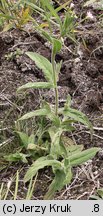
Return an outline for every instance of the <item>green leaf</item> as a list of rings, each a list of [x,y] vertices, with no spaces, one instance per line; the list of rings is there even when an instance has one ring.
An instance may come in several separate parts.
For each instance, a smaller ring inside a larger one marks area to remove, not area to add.
[[[6,32],[13,28],[14,27],[14,23],[10,23],[6,25],[5,25],[2,32]]]
[[[47,8],[48,9],[50,13],[50,17],[52,17],[53,16],[61,26],[61,20],[59,16],[58,15],[58,14],[54,8],[51,4],[49,0],[44,1],[46,0],[41,0],[42,3],[44,7],[44,9],[46,9],[45,11],[47,12]]]
[[[31,9],[37,12],[39,11],[41,14],[45,11],[40,7],[33,3],[28,1],[29,0],[23,0],[23,2],[24,2],[31,7]]]
[[[22,132],[16,131],[16,132],[19,136],[22,143],[24,147],[27,147],[28,143],[28,135],[27,134]]]
[[[71,182],[73,174],[72,176],[72,174],[71,167],[70,167],[68,168],[67,168],[65,172],[66,174],[66,175],[63,185],[64,183],[64,187],[67,183],[68,184]]]
[[[26,120],[33,117],[38,116],[45,116],[50,113],[49,112],[47,109],[38,109],[40,110],[36,110],[28,113],[24,115],[20,118],[18,119],[19,121],[24,120]]]
[[[55,113],[51,113],[46,116],[53,122],[53,123],[56,127],[60,127],[60,122],[61,122],[59,117],[54,114]]]
[[[62,64],[62,59],[60,62],[55,64],[56,68],[56,80],[59,81],[59,77],[58,76],[60,72]]]
[[[74,154],[68,158],[66,160],[65,158],[65,163],[68,163],[68,166],[76,166],[81,164],[89,160],[90,159],[92,159],[95,155],[100,149],[100,148],[95,147],[93,148],[92,148],[85,150],[81,152],[79,152],[75,154]]]
[[[65,131],[70,131],[71,132],[75,130],[75,126],[74,128],[71,124],[75,122],[74,120],[68,120],[70,119],[63,121],[61,124],[61,128]]]
[[[60,40],[54,39],[53,40],[53,54],[56,55],[59,51],[60,53],[60,51],[62,47],[62,42]]]
[[[42,157],[40,158],[34,162],[27,172],[24,178],[24,181],[27,182],[28,181],[35,176],[38,171],[38,170],[42,169],[47,166],[53,166],[57,168],[57,169],[61,169],[61,163],[59,161],[55,160],[48,160],[47,157]]]
[[[69,95],[68,94],[65,105],[65,109],[68,109],[71,105],[71,96]]]
[[[69,34],[69,31],[73,30],[74,26],[73,27],[74,23],[74,16],[67,12],[65,15],[64,23],[63,23],[61,31],[61,36],[63,37],[67,35],[68,32]]]
[[[60,130],[58,127],[57,132],[55,127],[53,128],[52,126],[51,129],[50,127],[48,131],[51,139],[51,145],[50,154],[53,158],[57,159],[60,155],[62,155],[61,149],[60,146],[60,140],[62,132],[63,132],[61,128]]]
[[[67,148],[66,148],[68,156],[69,156],[79,153],[83,150],[83,145],[73,145],[71,146],[67,146]]]
[[[66,9],[66,6],[69,5],[72,0],[68,0],[70,1],[67,1],[55,9],[56,11],[57,12],[58,12],[62,9]]]
[[[51,184],[50,183],[49,189],[45,196],[44,195],[44,200],[49,200],[53,199],[54,193],[57,191],[61,190],[63,187],[64,186],[65,174],[63,170],[56,170],[55,175],[55,177]]]
[[[28,144],[33,144],[34,142],[34,134],[31,134],[28,139]]]
[[[11,20],[9,19],[13,20],[14,18],[12,16],[4,14],[0,14],[0,17],[3,17],[7,20]]]
[[[52,43],[52,36],[51,38],[50,33],[49,35],[46,31],[42,30],[41,32],[44,38],[51,43]]]
[[[51,108],[49,103],[45,101],[43,101],[42,104],[42,108],[46,109],[46,111],[47,109],[50,114],[51,112]]]
[[[52,83],[53,83],[53,76],[52,65],[49,61],[48,59],[37,53],[33,52],[26,52],[27,55],[34,61],[35,61],[35,65],[36,64],[38,68],[42,70],[46,79]]]
[[[48,89],[46,88],[53,88],[53,85],[51,83],[47,82],[30,82],[28,83],[24,85],[23,85],[17,89],[17,92],[19,92],[26,89],[33,88],[37,89],[37,88],[41,89],[40,88],[44,89],[44,88]]]
[[[90,128],[92,132],[92,125],[86,116],[86,115],[79,111],[75,109],[73,109],[69,107],[69,108],[64,109],[63,113],[65,117],[66,116],[67,116],[75,120],[75,121],[83,123],[83,124],[88,126],[89,130]]]
[[[28,163],[28,162],[26,158],[26,157],[30,156],[22,153],[17,152],[17,153],[6,155],[8,156],[4,156],[4,160],[5,158],[6,160],[11,162],[22,161],[24,163]]]

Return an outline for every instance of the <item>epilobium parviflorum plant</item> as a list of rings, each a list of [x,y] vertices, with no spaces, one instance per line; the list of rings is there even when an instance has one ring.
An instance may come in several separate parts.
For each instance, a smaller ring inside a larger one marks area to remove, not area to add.
[[[85,125],[92,131],[92,126],[87,117],[81,112],[75,109],[71,108],[71,100],[70,96],[71,95],[67,96],[67,100],[63,107],[59,107],[58,96],[58,85],[57,85],[59,77],[59,73],[61,68],[61,62],[56,64],[55,58],[56,54],[61,51],[62,45],[62,41],[51,37],[49,37],[49,41],[51,41],[52,47],[51,62],[40,54],[33,52],[27,52],[26,54],[29,58],[33,60],[39,69],[41,69],[44,74],[46,81],[44,82],[30,82],[18,88],[18,92],[22,92],[24,90],[31,88],[54,89],[55,99],[55,105],[50,104],[44,101],[40,104],[40,109],[35,110],[24,115],[17,121],[28,120],[26,119],[33,118],[38,119],[37,123],[39,124],[37,131],[29,137],[21,132],[19,134],[24,144],[28,150],[30,155],[35,160],[31,166],[28,170],[24,178],[24,181],[27,182],[36,175],[39,170],[45,167],[51,166],[54,174],[54,178],[49,187],[48,191],[44,197],[44,199],[52,199],[56,191],[60,191],[65,185],[70,183],[72,179],[72,168],[81,164],[85,162],[94,157],[99,150],[100,149],[95,147],[83,151],[83,146],[81,145],[68,144],[69,139],[65,133],[66,132],[71,132],[75,129],[74,126],[75,122],[79,122]]]

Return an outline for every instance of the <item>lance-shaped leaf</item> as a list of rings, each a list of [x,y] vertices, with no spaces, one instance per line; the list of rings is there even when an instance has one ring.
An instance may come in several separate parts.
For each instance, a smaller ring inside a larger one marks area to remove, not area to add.
[[[65,172],[66,174],[65,181],[64,179],[63,185],[64,187],[67,183],[68,184],[71,182],[73,174],[72,173],[71,167],[67,168]]]
[[[26,52],[27,55],[34,61],[35,61],[35,65],[36,64],[38,68],[42,70],[47,81],[51,81],[49,82],[53,83],[53,76],[52,65],[49,61],[48,59],[37,53],[33,52]]]
[[[16,131],[16,134],[18,134],[20,138],[22,146],[27,147],[28,143],[28,140],[29,138],[27,134],[22,132]]]
[[[62,153],[60,145],[60,140],[62,132],[63,132],[61,128],[58,128],[56,132],[56,128],[50,127],[48,131],[51,139],[51,147],[50,152],[51,156],[57,159],[61,154],[62,156]]]
[[[44,195],[44,200],[49,200],[53,199],[54,194],[57,190],[58,191],[62,189],[64,185],[64,181],[66,180],[66,176],[64,171],[62,170],[56,170],[55,175],[55,177],[51,184],[50,183],[49,189],[45,196]]]
[[[33,88],[37,89],[37,88],[41,89],[40,88],[44,89],[47,88],[45,89],[49,88],[53,88],[53,85],[51,83],[47,82],[31,82],[27,83],[23,85],[17,89],[17,92],[19,92],[26,89]]]
[[[49,114],[50,111],[46,109],[38,109],[40,110],[36,110],[28,113],[24,115],[20,118],[17,120],[26,120],[33,117],[38,116],[47,116],[45,115]]]
[[[60,122],[61,124],[60,118],[53,113],[52,112],[48,115],[47,116],[53,123],[56,127],[60,127]]]
[[[68,166],[76,166],[81,164],[89,160],[90,159],[92,159],[100,149],[100,148],[95,147],[93,148],[92,148],[85,150],[81,152],[77,152],[77,153],[64,160],[65,162],[63,163],[67,164],[68,162]]]
[[[67,109],[71,106],[71,97],[72,96],[68,95],[66,101],[65,106],[64,104],[66,110]]]
[[[56,70],[56,80],[59,81],[59,77],[58,76],[60,72],[62,64],[62,61],[60,61],[60,62],[55,64]]]
[[[72,0],[67,1],[64,3],[59,5],[61,6],[59,6],[54,10],[57,12],[58,12],[62,9],[65,9],[66,11],[66,6],[68,6]]]
[[[66,36],[67,33],[72,29],[73,31],[74,25],[73,27],[74,23],[74,16],[70,14],[67,12],[65,15],[64,23],[63,23],[61,31],[61,35],[62,37]]]
[[[42,157],[40,158],[34,162],[27,172],[24,178],[24,181],[27,182],[28,181],[35,176],[38,171],[38,170],[42,169],[47,166],[53,166],[57,168],[55,169],[61,169],[61,167],[62,167],[60,162],[56,160],[48,160],[47,157]]]
[[[49,0],[44,1],[46,0],[41,0],[42,3],[45,11],[45,13],[48,9],[50,14],[49,16],[52,17],[52,16],[57,20],[58,24],[62,25],[61,24],[61,20],[58,14],[54,8],[51,4]],[[46,9],[47,9],[47,10],[46,11]]]
[[[56,55],[59,51],[60,53],[60,51],[62,47],[62,42],[60,40],[54,39],[53,40],[53,54]]]
[[[11,154],[4,156],[5,160],[13,162],[20,161],[24,162],[22,163],[27,163],[28,162],[26,158],[26,157],[30,157],[29,156],[28,154],[25,154],[17,152],[18,153]]]
[[[51,34],[49,34],[45,31],[42,29],[41,32],[44,38],[50,42],[51,44],[52,42],[52,37],[49,35]]]
[[[28,144],[33,144],[34,142],[34,134],[31,134],[28,139]]]
[[[48,200],[53,199],[54,194],[56,191],[60,191],[65,185],[70,183],[72,178],[72,174],[71,167],[67,168],[65,166],[63,170],[55,170],[55,177],[51,184],[50,183],[49,189],[45,196],[44,197],[45,200]]]
[[[64,109],[63,113],[64,115],[69,117],[75,120],[76,121],[83,123],[83,124],[88,126],[89,130],[90,128],[92,132],[92,125],[86,116],[86,115],[79,111],[75,109],[73,109],[69,107],[65,109]]]

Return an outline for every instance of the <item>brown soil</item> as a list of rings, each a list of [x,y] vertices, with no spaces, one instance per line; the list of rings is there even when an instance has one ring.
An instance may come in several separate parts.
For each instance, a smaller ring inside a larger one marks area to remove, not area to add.
[[[59,101],[61,106],[69,93],[72,98],[72,106],[84,112],[89,118],[93,124],[94,130],[93,140],[91,141],[89,132],[85,127],[77,125],[77,131],[72,134],[72,138],[79,144],[83,144],[85,149],[94,146],[101,147],[101,152],[92,160],[73,170],[74,176],[71,184],[55,195],[55,199],[88,199],[91,195],[95,193],[96,189],[103,186],[103,112],[103,40],[103,32],[96,17],[96,10],[90,9],[97,20],[87,21],[79,25],[78,30],[82,30],[82,34],[78,31],[77,36],[78,45],[73,44],[68,37],[65,41],[65,48],[56,57],[57,61],[63,60],[63,63],[58,84],[59,92]],[[35,51],[50,59],[51,50],[44,39],[39,36],[36,32],[31,31],[27,33],[27,32],[16,30],[11,31],[0,36],[0,113],[1,129],[6,127],[5,131],[0,131],[0,135],[1,143],[8,139],[14,139],[13,129],[17,118],[28,111],[33,110],[40,104],[41,96],[50,102],[54,102],[54,96],[51,90],[47,91],[33,90],[28,91],[27,93],[19,96],[16,93],[17,87],[30,81],[37,81],[44,80],[43,74],[25,54],[26,51]],[[51,171],[47,169],[39,173],[35,187],[34,195],[33,199],[42,199],[52,178]],[[10,180],[16,172],[16,170],[22,166],[21,164],[14,164],[1,171],[0,180],[2,182],[6,182]],[[82,5],[83,1],[74,1],[77,15],[81,12],[82,19],[86,13],[88,9],[82,10]],[[23,198],[27,190],[27,186],[22,181],[18,197],[19,199]],[[21,180],[28,167],[24,167],[21,176]],[[18,47],[21,51],[20,55],[15,55]],[[9,56],[10,52],[14,54],[10,58]],[[74,51],[73,52],[69,52],[68,48]],[[84,40],[86,45],[85,47],[83,42]]]

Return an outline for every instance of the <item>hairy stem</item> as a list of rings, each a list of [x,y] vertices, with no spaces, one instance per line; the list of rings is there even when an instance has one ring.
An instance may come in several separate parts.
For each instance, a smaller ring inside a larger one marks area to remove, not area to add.
[[[58,88],[57,83],[56,74],[55,61],[55,55],[54,55],[52,50],[51,60],[53,71],[54,84],[55,88],[54,87],[55,95],[55,114],[58,115]]]

